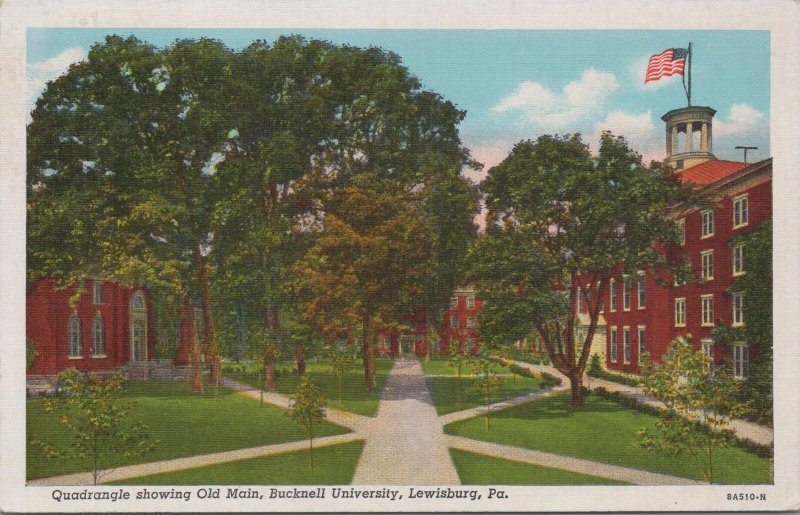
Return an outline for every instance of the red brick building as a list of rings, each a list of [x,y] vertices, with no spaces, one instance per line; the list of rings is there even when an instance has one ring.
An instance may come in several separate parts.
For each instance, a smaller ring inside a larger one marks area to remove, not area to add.
[[[450,304],[443,317],[442,323],[438,329],[439,343],[436,353],[445,353],[449,351],[451,345],[456,343],[462,348],[475,353],[481,344],[477,331],[477,315],[483,306],[483,302],[476,294],[475,290],[470,288],[456,289],[450,300]],[[404,323],[412,328],[406,331],[400,331],[396,329],[381,332],[379,338],[379,352],[392,356],[406,356],[413,355],[422,356],[427,353],[428,316],[424,310],[420,310]]]
[[[616,275],[605,298],[597,335],[593,343],[593,351],[605,356],[605,364],[608,369],[638,374],[641,354],[646,351],[652,359],[660,360],[672,340],[680,336],[691,335],[697,349],[702,349],[717,362],[732,358],[736,375],[746,377],[751,351],[746,342],[737,342],[733,345],[714,344],[711,330],[721,322],[731,327],[745,324],[744,292],[731,291],[734,280],[745,273],[746,248],[736,238],[750,232],[772,217],[772,159],[751,163],[717,160],[711,153],[711,120],[715,110],[705,107],[690,107],[671,111],[662,118],[667,123],[667,159],[676,169],[677,178],[682,182],[708,191],[713,200],[713,206],[692,211],[676,219],[682,238],[679,244],[662,250],[670,263],[689,260],[695,280],[680,284],[669,274],[644,271],[634,277]],[[579,299],[582,313],[587,313],[585,303]],[[681,135],[685,146],[680,150],[678,140]],[[699,132],[699,147],[695,144]]]
[[[82,294],[73,307],[69,303],[76,291],[74,287],[58,291],[51,279],[41,279],[33,286],[26,298],[26,336],[33,342],[35,353],[33,364],[27,371],[28,375],[54,375],[67,368],[75,368],[87,371],[106,371],[134,362],[146,362],[152,358],[154,351],[154,328],[149,293],[144,288],[128,288],[110,281],[86,279]]]

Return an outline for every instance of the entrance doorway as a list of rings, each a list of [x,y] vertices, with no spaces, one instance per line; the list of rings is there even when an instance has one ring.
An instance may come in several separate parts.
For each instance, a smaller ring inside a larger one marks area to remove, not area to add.
[[[414,348],[414,336],[404,335],[400,337],[400,355],[405,356],[413,354]]]

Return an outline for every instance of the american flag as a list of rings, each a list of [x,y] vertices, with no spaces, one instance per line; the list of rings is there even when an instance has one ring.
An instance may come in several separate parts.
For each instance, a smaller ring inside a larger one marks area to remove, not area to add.
[[[649,60],[644,82],[646,83],[658,80],[663,77],[678,74],[683,76],[687,53],[687,49],[683,48],[670,48],[659,54],[652,55]]]

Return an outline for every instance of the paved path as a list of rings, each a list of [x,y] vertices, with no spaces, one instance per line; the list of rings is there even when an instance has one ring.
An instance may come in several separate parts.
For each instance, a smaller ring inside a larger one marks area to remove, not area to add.
[[[569,385],[563,380],[559,385],[553,387],[542,389],[485,406],[481,406],[456,412],[446,414],[439,417],[439,422],[443,425],[485,414],[486,411],[493,411],[525,403],[561,392],[569,389]]]
[[[548,467],[599,477],[610,479],[637,485],[690,485],[703,484],[699,481],[687,478],[651,472],[639,469],[615,465],[524,448],[496,443],[482,441],[456,436],[447,436],[447,445],[454,448],[504,459]]]
[[[352,484],[431,485],[458,485],[460,481],[449,454],[447,442],[434,406],[419,362],[415,360],[397,360],[389,374],[381,399],[376,417],[360,434],[366,438],[366,444],[354,475]]]
[[[301,440],[292,442],[219,452],[127,466],[116,468],[101,474],[101,482],[105,483],[154,474],[168,472],[234,461],[308,449],[308,440]],[[49,477],[26,482],[28,486],[54,486],[87,485],[93,484],[93,478],[91,472],[73,474]],[[318,438],[314,440],[314,448],[345,443],[361,439],[357,433],[345,434]]]
[[[611,392],[617,392],[640,402],[654,407],[663,408],[664,404],[654,398],[644,393],[640,387],[622,384],[602,379],[590,377],[586,375],[584,385],[591,389],[602,387]],[[749,440],[757,444],[769,446],[773,444],[773,428],[740,419],[733,419],[728,426],[738,437]],[[538,372],[545,372],[561,379],[563,385],[568,385],[568,379],[552,366],[538,365],[516,361],[516,365]]]

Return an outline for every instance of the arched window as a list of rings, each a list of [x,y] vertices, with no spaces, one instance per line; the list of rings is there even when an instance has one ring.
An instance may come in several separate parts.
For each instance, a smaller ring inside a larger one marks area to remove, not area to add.
[[[136,292],[133,296],[131,300],[131,305],[132,309],[139,310],[145,310],[145,303],[143,295],[141,292]]]
[[[80,321],[76,313],[73,313],[68,322],[68,345],[69,357],[81,357],[81,340]]]
[[[93,322],[93,356],[105,356],[104,335],[104,327],[100,313],[98,312]]]

